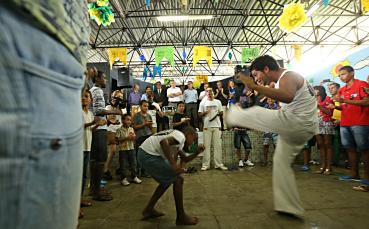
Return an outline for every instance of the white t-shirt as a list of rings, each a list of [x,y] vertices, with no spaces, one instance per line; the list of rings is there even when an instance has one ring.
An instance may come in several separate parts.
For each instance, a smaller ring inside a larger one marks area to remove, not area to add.
[[[213,127],[220,128],[221,126],[220,117],[215,115],[223,111],[222,105],[220,101],[221,100],[213,99],[212,101],[208,100],[201,102],[199,108],[199,112],[204,112],[210,110],[210,113],[203,117],[204,123],[204,128],[209,128]],[[212,121],[209,120],[211,119],[216,116],[216,118]]]
[[[171,102],[179,102],[183,100],[183,96],[182,95],[174,97],[173,96],[172,98],[168,96],[171,94],[175,94],[180,92],[182,93],[181,89],[178,87],[176,87],[174,88],[171,87],[167,89],[167,93],[168,101]]]
[[[92,135],[92,131],[93,125],[86,128],[84,128],[83,146],[83,151],[90,151],[91,149]],[[89,123],[90,123],[95,120],[94,119],[93,113],[89,110],[88,109],[87,113],[84,111],[82,111],[83,114],[84,124]]]
[[[116,133],[114,132],[118,131],[116,130],[122,126],[122,117],[121,115],[108,115],[108,117],[113,116],[113,117],[115,116],[115,120],[119,121],[119,124],[118,125],[110,124],[107,129],[108,131]],[[115,108],[110,105],[107,105],[105,109],[108,110],[112,110]],[[122,109],[122,114],[126,114],[127,112],[127,110],[126,109]]]
[[[160,144],[161,141],[167,138],[172,137],[178,141],[179,143],[180,144],[174,146],[181,150],[182,150],[184,146],[185,142],[185,137],[183,133],[177,130],[171,129],[169,130],[165,130],[157,133],[153,135],[143,142],[140,147],[142,149],[147,153],[151,155],[160,156],[166,158]]]

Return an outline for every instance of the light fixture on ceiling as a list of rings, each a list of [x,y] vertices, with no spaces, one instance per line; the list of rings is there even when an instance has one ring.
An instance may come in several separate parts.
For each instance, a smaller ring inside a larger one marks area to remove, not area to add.
[[[318,2],[317,4],[315,4],[311,7],[310,8],[307,12],[306,15],[307,17],[311,17],[313,14],[315,12],[319,9],[320,5]]]
[[[212,15],[174,15],[170,16],[158,16],[157,19],[158,21],[163,22],[170,22],[181,21],[198,20],[209,20],[214,18],[214,16]]]

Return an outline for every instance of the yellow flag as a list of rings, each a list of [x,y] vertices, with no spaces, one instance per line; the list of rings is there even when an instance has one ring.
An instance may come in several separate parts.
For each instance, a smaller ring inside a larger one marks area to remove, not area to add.
[[[126,65],[127,63],[127,49],[125,48],[109,48],[108,52],[109,58],[110,67],[112,70],[112,66],[115,61],[117,58]]]
[[[193,64],[193,66],[197,66],[196,65],[200,59],[205,59],[209,65],[212,65],[212,49],[210,47],[204,46],[194,46]]]
[[[294,48],[294,58],[299,62],[301,60],[302,54],[302,49],[301,45],[298,45],[294,44],[295,45],[292,45],[293,50]]]
[[[369,13],[369,0],[361,0],[361,4],[363,13],[366,14],[368,11]]]
[[[208,83],[208,76],[206,75],[197,75],[195,79],[200,82],[203,83]]]

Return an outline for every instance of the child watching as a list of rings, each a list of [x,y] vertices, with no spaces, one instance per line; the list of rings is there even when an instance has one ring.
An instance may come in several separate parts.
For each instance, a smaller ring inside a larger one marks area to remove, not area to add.
[[[185,112],[185,103],[183,102],[179,102],[177,105],[177,112],[174,114],[173,119],[173,129],[175,129],[181,131],[186,127],[190,125],[190,119],[186,113]]]
[[[271,142],[273,145],[274,150],[277,142],[278,134],[266,132],[264,132],[263,137],[263,144],[264,156],[264,160],[262,164],[262,166],[267,166],[268,164],[268,160],[269,148]],[[267,98],[267,103],[264,107],[268,109],[272,109],[275,110],[279,109],[279,107],[275,100],[270,98]]]
[[[120,168],[122,168],[121,173],[121,184],[124,186],[128,186],[130,183],[127,178],[128,174],[128,166],[131,174],[132,182],[139,184],[142,182],[137,176],[136,171],[136,154],[134,145],[136,136],[133,128],[130,126],[132,121],[130,115],[126,114],[123,117],[123,122],[121,127],[116,131],[116,135],[118,140],[119,146],[119,160]]]
[[[195,129],[191,127],[188,127],[183,130],[183,133],[177,130],[166,130],[153,135],[143,142],[138,151],[138,161],[148,174],[152,176],[159,184],[150,200],[142,213],[143,215],[143,219],[156,218],[165,215],[154,208],[157,202],[170,186],[173,184],[173,191],[177,215],[176,222],[177,225],[196,225],[200,220],[196,217],[192,217],[186,214],[183,205],[183,184],[184,180],[181,174],[185,171],[177,165],[177,155],[179,154],[182,160],[189,162],[198,156],[205,148],[203,145],[198,146],[196,153],[189,156],[184,155],[182,150],[185,146],[187,148],[197,141],[197,134]]]

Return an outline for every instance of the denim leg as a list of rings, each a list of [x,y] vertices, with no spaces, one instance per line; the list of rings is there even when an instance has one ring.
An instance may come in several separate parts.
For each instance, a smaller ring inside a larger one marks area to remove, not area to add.
[[[133,178],[137,176],[137,165],[136,154],[134,150],[129,150],[131,151],[127,151],[127,156],[130,169],[132,179]]]
[[[84,151],[83,154],[84,154],[83,157],[83,166],[82,183],[82,190],[81,195],[83,195],[84,191],[87,178],[87,170],[90,158],[90,152],[88,151]]]
[[[36,228],[40,229],[47,228],[76,228],[81,191],[82,171],[82,126],[80,93],[84,81],[83,68],[75,59],[64,46],[40,30],[34,27],[17,15],[0,6],[0,72],[0,165],[0,228]]]

